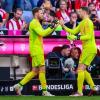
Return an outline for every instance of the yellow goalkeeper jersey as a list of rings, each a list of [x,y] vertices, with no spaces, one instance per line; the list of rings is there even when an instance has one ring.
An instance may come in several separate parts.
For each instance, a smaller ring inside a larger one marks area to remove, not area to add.
[[[94,30],[94,26],[92,22],[89,18],[86,18],[82,20],[78,26],[74,29],[70,29],[65,26],[64,25],[64,29],[68,32],[72,34],[75,34],[80,33],[81,36],[80,39],[82,42],[82,49],[84,52],[91,53],[97,53],[97,50],[95,41]]]
[[[34,56],[44,54],[43,45],[43,37],[47,36],[48,35],[53,32],[53,29],[49,28],[48,28],[44,30],[41,25],[39,21],[37,19],[33,19],[30,23],[29,28],[29,34],[30,32],[29,37],[29,47],[31,56]]]

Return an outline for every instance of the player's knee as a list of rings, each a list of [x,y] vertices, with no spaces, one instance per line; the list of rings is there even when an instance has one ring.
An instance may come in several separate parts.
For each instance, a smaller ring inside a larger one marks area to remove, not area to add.
[[[45,73],[45,66],[41,66],[40,68],[39,66],[39,74],[40,72]]]
[[[78,69],[78,71],[85,71],[86,69],[86,65],[82,64],[79,64]]]
[[[39,72],[40,71],[36,68],[32,68],[32,71],[36,76]]]

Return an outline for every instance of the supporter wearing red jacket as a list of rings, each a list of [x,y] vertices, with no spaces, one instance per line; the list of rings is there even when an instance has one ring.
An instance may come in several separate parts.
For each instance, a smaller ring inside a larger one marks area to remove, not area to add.
[[[64,20],[65,24],[66,23],[70,21],[69,14],[67,8],[67,4],[65,0],[61,0],[60,3],[60,8],[56,13],[56,17],[60,20]]]
[[[85,6],[87,7],[88,5],[91,1],[92,0],[75,0],[75,9],[80,9],[80,7]]]

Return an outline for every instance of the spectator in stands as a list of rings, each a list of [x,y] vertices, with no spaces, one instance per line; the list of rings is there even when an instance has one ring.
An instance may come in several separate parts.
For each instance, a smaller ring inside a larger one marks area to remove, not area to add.
[[[100,2],[98,3],[97,1],[97,3],[95,2],[93,3],[89,3],[88,5],[90,12],[91,12],[96,10],[97,14],[97,17],[100,19]],[[99,6],[97,6],[98,4],[99,4]]]
[[[59,79],[63,78],[63,73],[64,75],[63,71],[64,73],[63,69],[65,60],[69,57],[70,53],[70,46],[68,45],[63,45],[62,47],[58,46],[53,48],[52,52],[51,52],[47,55],[47,59],[46,57],[48,63],[45,64],[47,64],[46,67],[47,77],[51,79],[56,79],[54,78],[58,79],[61,78]],[[54,58],[56,59],[51,59]]]
[[[0,2],[0,14],[2,18],[3,23],[2,21],[2,27],[5,25],[8,18],[8,16],[7,12],[3,9],[2,10],[1,4]]]
[[[59,4],[60,0],[39,0],[37,4],[38,7],[42,7],[40,6],[44,3],[42,2],[49,1],[50,1],[52,5],[55,9],[56,11],[59,7]]]
[[[30,0],[32,7],[32,8],[37,7],[38,1],[40,0]]]
[[[74,64],[75,72],[78,66],[79,58],[81,53],[81,49],[79,47],[76,47],[72,48],[70,52],[70,57],[74,60]]]
[[[0,29],[2,29],[3,20],[2,19],[1,14],[0,16]],[[0,39],[0,46],[4,45],[4,41],[3,43]]]
[[[89,3],[88,6],[91,13],[92,10],[96,10],[95,4],[93,3]]]
[[[66,23],[70,21],[69,14],[67,8],[67,4],[65,0],[60,0],[60,6],[59,11],[56,12],[56,16],[59,20],[63,20],[65,24]]]
[[[76,12],[71,12],[70,15],[70,21],[66,23],[65,22],[65,26],[70,27],[68,28],[74,29],[78,24],[78,20],[77,22],[78,16]],[[74,41],[70,41],[70,43],[73,47],[74,45]]]
[[[26,30],[27,28],[27,23],[26,25],[25,21],[22,20],[21,17],[23,13],[23,12],[21,8],[17,8],[14,13],[14,17],[8,21],[6,27],[10,30]]]
[[[70,46],[68,45],[64,45],[61,47],[61,51],[59,52],[55,52],[62,61],[62,64],[64,64],[64,61],[69,57],[70,53]]]
[[[26,11],[31,11],[32,10],[32,6],[31,1],[33,0],[24,0],[22,1],[23,3],[23,10]],[[34,5],[33,4],[33,6],[34,6]]]
[[[96,7],[96,10],[100,10],[100,0],[91,0],[91,3],[94,3]]]
[[[67,78],[72,79],[76,79],[76,71],[78,66],[79,60],[79,59],[81,52],[80,48],[76,47],[73,47],[70,52],[70,59],[69,57],[66,61],[65,59],[65,64],[63,70],[65,74],[64,75],[64,79],[69,79]]]
[[[52,0],[38,0],[37,5],[39,8],[40,6],[41,8],[42,4],[43,6],[46,1],[50,1],[52,3],[51,1],[54,1]]]
[[[51,0],[52,6],[56,8],[55,9],[56,11],[58,7],[59,9],[59,4],[60,0]]]
[[[2,27],[3,21],[1,15],[0,16],[0,29]]]
[[[85,6],[83,7],[88,7],[88,4],[93,0],[75,0],[75,9],[78,10],[82,7]]]
[[[55,18],[55,13],[52,9],[51,11],[52,7],[51,2],[49,1],[45,1],[43,5],[44,13],[44,20],[42,24],[44,28],[47,28],[49,24],[53,23],[52,22]]]
[[[75,81],[75,75],[74,66],[74,62],[72,58],[69,58],[65,60],[64,67],[63,66],[64,79],[74,79]]]
[[[70,21],[66,23],[65,22],[65,26],[66,26],[72,29],[76,27],[78,24],[77,20],[78,16],[77,18],[77,13],[75,12],[71,12],[70,15]]]
[[[64,45],[61,47],[54,47],[52,51],[53,52],[51,52],[47,55],[47,59],[48,58],[52,56],[55,56],[59,58],[61,61],[61,66],[65,65],[64,64],[64,61],[69,57],[70,53],[70,46],[68,45]]]
[[[94,4],[95,3],[89,3],[88,7],[89,6],[90,13],[90,17],[94,24],[95,28],[95,30],[100,30],[100,20],[98,16],[96,8]]]
[[[0,29],[4,29],[3,28],[6,22],[7,18],[7,13],[3,10],[1,6],[1,1],[0,3]],[[0,40],[0,46],[4,45],[4,42]]]
[[[14,5],[16,8],[20,8],[24,10],[24,0],[5,0],[4,8],[8,13],[13,12]]]

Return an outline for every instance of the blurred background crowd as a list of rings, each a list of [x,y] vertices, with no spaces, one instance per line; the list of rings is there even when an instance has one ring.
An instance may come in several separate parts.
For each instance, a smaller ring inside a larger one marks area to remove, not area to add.
[[[76,27],[81,20],[79,16],[80,16],[80,14],[79,10],[81,6],[85,6],[89,7],[90,13],[90,17],[94,24],[95,28],[95,30],[100,30],[100,0],[0,0],[0,29],[6,29],[4,28],[11,30],[27,30],[28,28],[28,26],[33,17],[32,18],[32,14],[31,10],[35,7],[41,7],[44,11],[44,21],[42,23],[43,27],[46,28],[47,28],[48,24],[52,22],[55,18],[59,19],[63,19],[65,23],[65,25],[71,28],[72,28]]]

